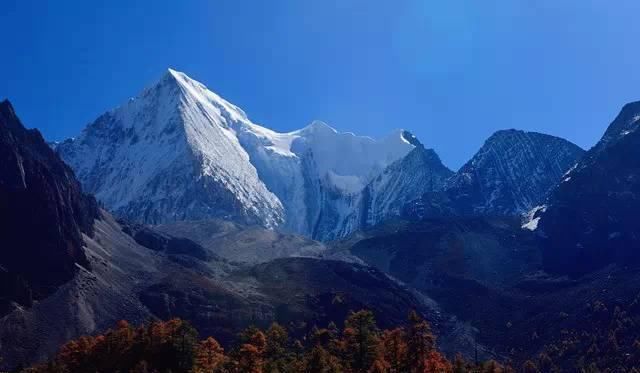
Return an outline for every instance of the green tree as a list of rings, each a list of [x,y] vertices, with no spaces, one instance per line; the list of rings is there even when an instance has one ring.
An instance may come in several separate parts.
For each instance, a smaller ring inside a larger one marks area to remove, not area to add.
[[[343,332],[344,346],[344,353],[351,371],[356,372],[367,372],[371,367],[376,359],[379,333],[373,313],[365,310],[351,313],[345,322],[345,328]]]
[[[305,372],[312,373],[341,373],[344,371],[339,359],[319,345],[314,346],[305,359]]]
[[[285,328],[274,322],[267,331],[266,334],[265,361],[265,371],[271,373],[278,373],[285,372],[289,363],[291,360],[291,355],[287,352],[288,342],[288,334]]]
[[[170,326],[172,330],[171,341],[172,339],[172,346],[175,352],[175,362],[179,371],[188,371],[192,368],[194,352],[198,342],[198,332],[190,324],[181,320],[176,320],[175,319],[175,324]],[[172,319],[169,323],[174,322]]]

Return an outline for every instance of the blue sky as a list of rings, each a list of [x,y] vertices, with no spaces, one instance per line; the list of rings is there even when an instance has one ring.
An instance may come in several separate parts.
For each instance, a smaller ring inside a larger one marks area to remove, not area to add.
[[[413,131],[425,145],[435,148],[446,164],[455,169],[467,160],[494,130],[512,128],[540,131],[564,137],[585,148],[593,145],[624,103],[640,99],[640,75],[636,66],[640,58],[640,2],[636,0],[410,0],[388,1],[358,0],[196,0],[186,1],[144,0],[78,1],[4,0],[0,12],[0,98],[9,98],[27,126],[40,128],[47,139],[56,140],[72,136],[103,112],[123,102],[160,77],[168,66],[184,72],[244,109],[253,121],[281,131],[297,129],[318,118],[340,130],[380,137],[398,127]]]

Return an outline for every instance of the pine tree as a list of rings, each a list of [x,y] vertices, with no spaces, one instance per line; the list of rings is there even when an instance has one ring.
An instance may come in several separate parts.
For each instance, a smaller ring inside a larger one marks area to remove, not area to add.
[[[257,347],[251,344],[243,344],[240,349],[240,353],[238,363],[239,372],[256,373],[263,373],[263,366],[262,355]]]
[[[173,340],[172,346],[175,352],[175,360],[178,370],[185,371],[190,370],[193,364],[193,357],[197,342],[198,335],[196,330],[188,323],[181,320],[171,320],[169,323],[169,328],[171,331],[171,340]]]
[[[210,337],[205,340],[200,342],[195,350],[194,368],[193,369],[194,373],[209,373],[216,372],[225,362],[224,350],[214,338]]]
[[[247,343],[242,344],[239,351],[238,364],[238,368],[240,372],[253,373],[262,373],[264,370],[264,355],[266,347],[266,337],[264,333],[256,328],[252,328],[244,332],[244,337],[247,341]]]
[[[428,352],[427,356],[421,368],[418,372],[423,373],[453,373],[453,368],[449,361],[441,354],[433,349],[432,351]]]
[[[274,322],[267,331],[266,335],[265,362],[266,360],[265,371],[269,373],[279,373],[284,372],[291,359],[287,352],[288,342],[288,334],[285,328]]]
[[[367,372],[374,362],[376,358],[377,347],[378,343],[378,330],[373,313],[369,311],[362,310],[357,312],[351,313],[345,322],[345,328],[343,332],[345,357],[347,358],[350,369],[354,372]]]
[[[321,346],[317,345],[308,353],[308,355],[305,359],[305,372],[312,373],[342,373],[344,370],[340,363],[339,359],[332,355]]]
[[[329,352],[335,356],[339,356],[341,350],[340,337],[340,330],[334,322],[330,322],[327,327],[327,331],[328,341],[327,347],[326,347]]]
[[[381,355],[384,361],[388,362],[388,372],[391,373],[405,372],[407,369],[408,350],[406,340],[406,333],[404,329],[400,328],[397,328],[392,330],[385,330],[382,335],[378,351],[379,355]]]
[[[420,317],[414,310],[409,313],[409,326],[407,332],[408,361],[411,372],[417,372],[421,373],[425,371],[425,363],[429,357],[429,353],[433,351],[435,347],[435,338],[431,330],[430,324]]]

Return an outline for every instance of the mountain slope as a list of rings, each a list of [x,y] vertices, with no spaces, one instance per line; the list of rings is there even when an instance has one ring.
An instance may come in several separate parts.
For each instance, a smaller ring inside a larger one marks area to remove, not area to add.
[[[90,125],[76,138],[57,145],[57,150],[74,169],[84,186],[117,215],[137,221],[156,224],[184,220],[223,218],[246,224],[256,224],[269,228],[278,227],[311,237],[320,216],[318,204],[329,191],[344,194],[358,193],[370,180],[390,164],[406,155],[415,147],[398,132],[380,141],[347,133],[339,133],[324,123],[317,121],[300,130],[288,133],[279,133],[252,123],[244,112],[182,73],[169,70],[159,82],[125,104],[103,115]]]
[[[372,226],[390,218],[400,216],[403,206],[427,193],[441,191],[447,180],[455,174],[443,164],[434,150],[425,148],[420,145],[405,157],[391,165],[377,177],[363,190],[359,210],[359,229]]]
[[[487,139],[479,151],[446,183],[443,193],[430,193],[421,200],[408,208],[408,214],[419,217],[456,215],[463,216],[515,216],[523,214],[544,200],[550,189],[561,180],[563,174],[574,165],[585,151],[566,140],[545,134],[515,130],[505,130],[497,132]]]
[[[170,70],[157,84],[122,106],[103,115],[85,129],[79,137],[57,145],[58,152],[74,169],[85,188],[112,210],[122,217],[151,223],[216,216],[272,227],[279,225],[283,219],[283,208],[277,197],[267,190],[231,128],[232,123],[246,120],[244,112],[208,91],[205,87],[177,72]]]
[[[123,226],[104,211],[95,224],[95,236],[91,238],[85,235],[86,254],[93,271],[81,270],[72,280],[64,284],[54,293],[29,308],[21,307],[0,318],[0,354],[3,358],[0,369],[47,359],[68,339],[103,331],[122,318],[135,325],[154,318],[180,317],[193,323],[202,334],[214,336],[224,344],[232,342],[241,330],[251,325],[266,327],[276,321],[289,328],[293,336],[302,337],[315,325],[324,325],[347,315],[349,311],[365,308],[374,310],[381,325],[388,326],[402,322],[410,309],[417,309],[438,327],[440,316],[424,300],[381,272],[363,265],[311,258],[282,258],[254,265],[240,265],[223,260],[216,255],[216,248],[205,248],[183,239],[177,240],[150,227],[145,227],[143,236],[129,226]],[[263,247],[260,241],[244,243],[246,251],[260,251]],[[446,339],[456,346],[456,336]]]
[[[444,166],[434,150],[424,148],[413,135],[405,131],[403,135],[405,139],[409,139],[416,146],[410,153],[390,165],[364,187],[361,192],[354,194],[326,193],[325,198],[325,205],[321,209],[323,214],[318,221],[313,237],[322,240],[329,240],[343,238],[353,232],[373,226],[387,220],[399,217],[403,214],[403,207],[410,202],[415,200],[428,193],[440,192],[448,179],[452,176],[453,172]]]
[[[341,258],[350,255],[395,277],[437,302],[443,313],[481,332],[474,335],[478,342],[493,347],[492,351],[479,351],[483,356],[504,359],[509,348],[518,346],[513,339],[521,339],[522,334],[510,333],[505,324],[510,320],[523,320],[531,315],[527,296],[514,295],[511,289],[540,268],[540,254],[533,233],[520,229],[520,220],[516,218],[495,218],[473,217],[450,219],[430,219],[418,222],[390,221],[352,235],[344,239],[333,242],[327,256]]]
[[[457,217],[453,219],[429,219],[417,222],[394,221],[385,223],[332,243],[326,256],[342,258],[354,257],[400,279],[435,301],[443,312],[473,330],[473,338],[491,350],[479,348],[481,355],[485,352],[500,361],[511,361],[514,366],[519,366],[525,361],[537,356],[536,362],[542,363],[541,352],[552,358],[539,367],[541,372],[584,370],[594,362],[599,370],[629,371],[639,363],[634,351],[640,330],[637,320],[640,316],[640,265],[627,261],[591,272],[579,278],[545,273],[541,243],[531,231],[521,228],[519,218]],[[581,264],[577,257],[569,266]]]
[[[8,101],[0,102],[0,316],[16,305],[29,306],[33,302],[50,294],[59,286],[73,277],[79,266],[90,267],[83,249],[82,232],[92,234],[93,219],[97,216],[97,205],[94,199],[83,194],[80,184],[75,179],[73,173],[48,146],[38,131],[25,129]]]
[[[325,251],[326,247],[320,243],[298,235],[288,234],[262,228],[258,226],[244,226],[223,220],[205,220],[201,221],[187,221],[164,224],[155,227],[158,231],[163,232],[171,236],[184,238],[194,241],[210,251],[225,259],[236,262],[254,264],[266,262],[277,258],[305,256],[316,257]]]
[[[640,210],[640,134],[638,130],[640,115],[640,102],[627,104],[608,128],[603,137],[564,178],[562,182],[556,187],[544,205],[532,212],[530,222],[525,226],[536,231],[543,241],[545,252],[545,268],[552,272],[580,275],[614,262],[629,264],[637,262],[640,257],[640,230],[637,224],[637,215]]]

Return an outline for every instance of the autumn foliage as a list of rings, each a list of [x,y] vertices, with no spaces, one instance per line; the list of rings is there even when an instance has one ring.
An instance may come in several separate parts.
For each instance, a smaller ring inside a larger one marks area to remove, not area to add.
[[[136,328],[123,321],[114,329],[93,337],[83,337],[65,344],[51,362],[26,370],[33,373],[66,372],[182,372],[205,373],[218,372],[241,373],[285,373],[289,372],[320,373],[400,373],[509,372],[510,370],[496,363],[476,365],[470,364],[459,356],[452,362],[436,349],[436,341],[429,324],[414,312],[410,313],[407,324],[388,330],[380,330],[376,324],[373,313],[366,311],[352,312],[345,321],[342,331],[333,322],[325,328],[313,328],[308,335],[300,339],[291,339],[285,328],[275,323],[267,330],[250,327],[239,335],[237,345],[227,352],[212,336],[199,341],[197,333],[187,322],[177,319],[164,322],[156,321]]]

